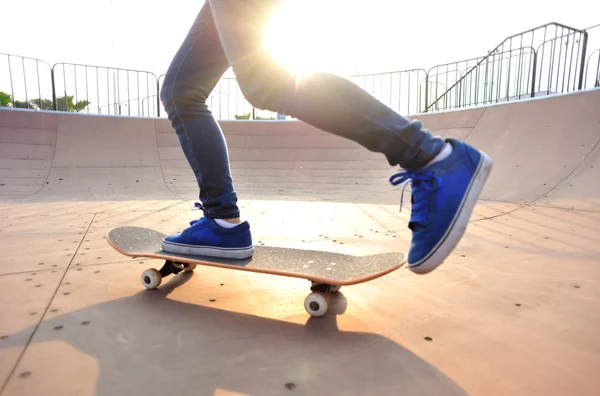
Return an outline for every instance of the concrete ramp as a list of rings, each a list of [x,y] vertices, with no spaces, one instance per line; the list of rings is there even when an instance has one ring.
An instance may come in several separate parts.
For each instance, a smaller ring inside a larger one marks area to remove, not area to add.
[[[192,205],[199,195],[197,185],[168,120],[8,110],[0,111],[0,301],[0,396],[49,395],[283,395],[287,394],[386,395],[595,395],[600,388],[600,265],[600,90],[596,90],[464,110],[418,116],[435,133],[468,141],[488,153],[496,164],[463,241],[439,269],[422,277],[403,269],[368,283],[343,288],[330,302],[330,312],[321,319],[309,319],[302,305],[310,287],[303,280],[206,267],[165,279],[158,290],[144,291],[139,278],[144,269],[163,265],[158,260],[133,260],[114,251],[103,238],[112,227],[123,225],[150,227],[166,234],[176,232],[201,215]],[[251,222],[254,243],[363,255],[408,249],[411,234],[406,226],[410,213],[409,188],[400,212],[400,188],[389,185],[388,178],[395,172],[381,155],[300,122],[222,121],[243,217]]]
[[[151,199],[171,198],[196,199],[198,186],[169,123],[163,119],[157,119],[11,111],[2,111],[0,143],[1,197],[37,199]],[[579,188],[586,192],[581,204],[587,208],[598,208],[598,192],[593,181],[600,116],[600,94],[596,90],[586,92],[461,111],[423,115],[419,117],[430,130],[442,136],[450,136],[465,140],[486,152],[495,160],[495,168],[482,199],[525,205],[532,203],[578,209]],[[304,199],[333,199],[348,202],[392,203],[398,196],[386,181],[393,172],[380,154],[370,152],[353,142],[321,131],[299,122],[272,122],[222,121],[221,125],[227,139],[236,188],[242,193]]]

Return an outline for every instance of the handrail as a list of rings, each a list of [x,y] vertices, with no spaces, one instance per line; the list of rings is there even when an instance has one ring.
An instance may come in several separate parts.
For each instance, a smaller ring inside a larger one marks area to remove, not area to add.
[[[600,50],[593,51],[587,58],[588,29],[600,27],[600,23],[582,31],[563,24],[552,22],[507,37],[500,44],[483,56],[434,66],[429,69],[417,69],[349,75],[350,79],[365,82],[363,89],[368,90],[367,81],[376,97],[378,91],[382,101],[401,112],[416,113],[451,107],[466,107],[494,101],[519,99],[524,95],[533,97],[543,89],[542,82],[547,78],[546,93],[552,92],[554,83],[556,92],[585,88],[592,65],[592,59]],[[145,116],[161,115],[160,91],[165,75],[143,70],[62,62],[52,65],[40,59],[11,54],[0,53],[7,58],[11,98],[9,104],[15,107],[39,108],[72,111],[91,110],[89,98],[95,96],[96,103],[93,108],[102,113],[106,107],[109,113],[122,114],[125,108],[127,113]],[[222,117],[246,118],[249,105],[254,119],[257,110],[246,101],[237,85],[232,91],[230,83],[238,81],[232,77],[223,77],[214,91],[220,93],[213,104],[215,97],[211,94],[209,106]],[[39,99],[30,99],[31,87],[26,64],[33,60],[37,79],[37,92]],[[39,67],[44,64],[48,67],[52,100],[43,99],[42,88],[45,74]],[[14,74],[20,70],[23,74],[21,83]],[[20,102],[17,98],[23,91],[26,102]],[[56,97],[59,87],[64,94],[62,98]],[[100,78],[107,80],[106,86],[101,87]],[[597,70],[594,85],[600,84]],[[66,107],[56,103],[64,98]],[[544,53],[550,44],[550,56]],[[91,83],[88,73],[97,80]],[[136,110],[133,102],[139,103]],[[562,45],[566,37],[566,48]],[[600,56],[597,65],[600,70]],[[75,104],[69,104],[74,97]]]

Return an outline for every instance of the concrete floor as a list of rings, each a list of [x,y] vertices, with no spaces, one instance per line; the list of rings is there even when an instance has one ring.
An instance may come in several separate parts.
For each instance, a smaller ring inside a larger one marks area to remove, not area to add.
[[[422,277],[403,268],[375,281],[342,288],[325,317],[311,319],[302,306],[310,285],[304,280],[207,267],[166,279],[157,290],[145,291],[139,277],[144,269],[163,265],[159,260],[130,259],[114,251],[103,238],[111,227],[136,224],[171,234],[201,215],[192,205],[197,199],[197,185],[171,128],[166,120],[0,110],[0,395],[284,395],[288,394],[383,395],[600,395],[600,189],[600,90],[419,117],[433,133],[465,139],[492,156],[496,165],[463,240],[441,268]],[[243,216],[251,222],[255,243],[359,254],[407,250],[409,241],[410,189],[399,212],[400,190],[387,182],[394,171],[381,155],[298,122],[232,122],[223,122]]]

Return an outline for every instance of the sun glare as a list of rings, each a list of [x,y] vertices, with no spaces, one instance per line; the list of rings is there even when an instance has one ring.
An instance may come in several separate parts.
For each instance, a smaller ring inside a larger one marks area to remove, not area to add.
[[[294,72],[322,71],[340,74],[352,74],[365,70],[379,70],[388,67],[385,63],[393,63],[401,56],[398,44],[398,37],[406,36],[407,32],[416,31],[421,21],[410,17],[399,25],[398,16],[410,13],[415,5],[397,4],[388,0],[371,0],[366,8],[364,2],[343,0],[284,0],[279,7],[271,16],[264,32],[264,47],[283,65]],[[410,37],[408,41],[415,41],[415,37]],[[403,44],[408,40],[402,39]]]
[[[343,58],[350,52],[351,42],[353,41],[352,30],[347,26],[352,19],[343,3],[335,1],[324,2],[311,0],[303,1],[293,1],[289,0],[282,2],[281,6],[274,12],[265,29],[264,44],[266,49],[273,55],[275,59],[287,68],[295,72],[318,71],[324,71],[336,73],[345,72],[347,68]],[[343,18],[339,17],[342,9],[346,12],[347,16]]]

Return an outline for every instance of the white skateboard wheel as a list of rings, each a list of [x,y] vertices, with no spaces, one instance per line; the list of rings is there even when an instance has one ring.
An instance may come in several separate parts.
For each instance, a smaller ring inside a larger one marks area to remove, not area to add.
[[[154,289],[160,285],[162,277],[159,271],[153,268],[145,270],[142,274],[141,278],[143,285],[148,289]]]
[[[321,317],[327,312],[328,306],[327,300],[323,294],[319,292],[313,292],[306,297],[304,304],[306,310],[311,316],[316,317]]]

